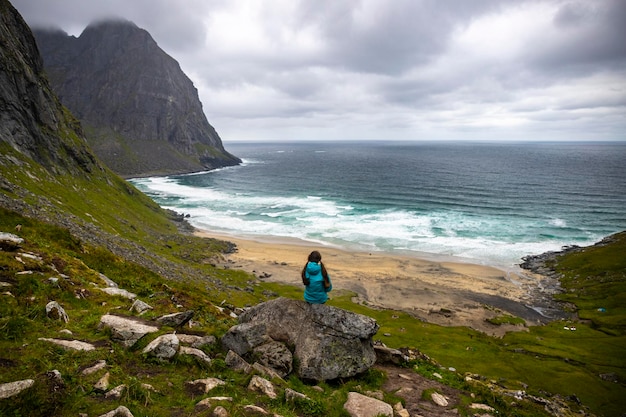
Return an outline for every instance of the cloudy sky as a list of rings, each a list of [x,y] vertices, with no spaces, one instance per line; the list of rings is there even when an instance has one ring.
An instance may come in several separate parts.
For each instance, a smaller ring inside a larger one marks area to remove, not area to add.
[[[626,0],[172,0],[10,0],[31,26],[58,27],[77,37],[91,21],[112,17],[124,18],[149,31],[161,48],[178,61],[197,87],[206,114],[225,142],[240,140],[350,139],[447,140],[626,140]]]

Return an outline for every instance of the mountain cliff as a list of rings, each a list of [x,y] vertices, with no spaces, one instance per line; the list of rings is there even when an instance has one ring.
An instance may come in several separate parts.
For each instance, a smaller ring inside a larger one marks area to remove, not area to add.
[[[240,160],[226,151],[218,134],[206,119],[196,89],[191,81],[183,72],[177,62],[160,48],[148,32],[127,21],[114,21],[108,20],[89,25],[78,38],[57,30],[34,30],[35,35],[51,85],[60,99],[81,121],[90,145],[98,157],[113,170],[123,176],[140,176],[191,172],[239,164]]]

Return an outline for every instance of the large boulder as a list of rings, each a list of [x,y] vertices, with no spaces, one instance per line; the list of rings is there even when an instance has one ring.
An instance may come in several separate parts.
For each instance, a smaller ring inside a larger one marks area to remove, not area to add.
[[[279,298],[258,305],[248,310],[239,317],[239,324],[231,328],[222,338],[222,346],[244,356],[254,356],[264,349],[254,349],[271,341],[282,343],[292,351],[295,359],[295,371],[301,378],[320,381],[353,376],[363,372],[370,368],[376,361],[376,355],[373,347],[372,338],[380,328],[374,319],[323,304],[310,304],[303,301],[283,298]]]

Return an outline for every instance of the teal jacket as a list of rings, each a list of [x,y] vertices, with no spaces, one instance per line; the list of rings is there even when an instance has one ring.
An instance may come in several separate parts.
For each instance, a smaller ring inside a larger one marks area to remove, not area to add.
[[[328,298],[327,293],[332,290],[332,282],[328,289],[324,287],[323,278],[320,264],[313,262],[309,262],[306,267],[305,272],[305,277],[309,280],[309,284],[305,286],[304,297],[305,301],[315,304],[322,304],[326,302]],[[330,283],[330,276],[329,281]]]

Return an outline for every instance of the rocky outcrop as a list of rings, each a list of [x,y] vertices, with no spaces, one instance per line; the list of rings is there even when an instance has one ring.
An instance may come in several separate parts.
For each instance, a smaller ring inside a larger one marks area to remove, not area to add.
[[[240,160],[226,151],[218,134],[206,119],[196,89],[175,60],[160,49],[148,32],[127,21],[101,21],[88,26],[77,39],[59,30],[33,30],[54,90],[61,100],[81,121],[85,129],[89,143],[98,157],[117,173],[124,176],[139,176],[153,174],[167,174],[197,171],[239,164]]]
[[[285,355],[279,355],[280,350],[275,347],[278,342],[287,350],[293,350],[293,356],[297,365],[295,371],[301,378],[320,381],[353,376],[363,372],[370,368],[376,360],[372,339],[379,327],[374,319],[326,305],[310,304],[303,301],[283,298],[279,298],[258,305],[245,312],[239,319],[240,324],[232,327],[222,338],[222,346],[242,356],[258,356],[260,362],[272,367],[278,363],[284,375]],[[270,352],[269,357],[262,352]]]
[[[78,122],[63,108],[53,92],[44,73],[43,62],[38,52],[34,37],[19,13],[5,0],[0,0],[0,69],[0,145],[5,143],[17,153],[33,160],[54,173],[68,173],[72,175],[82,175],[102,169],[87,146]],[[20,161],[12,158],[11,163],[19,165]],[[0,164],[9,163],[0,157]]]

